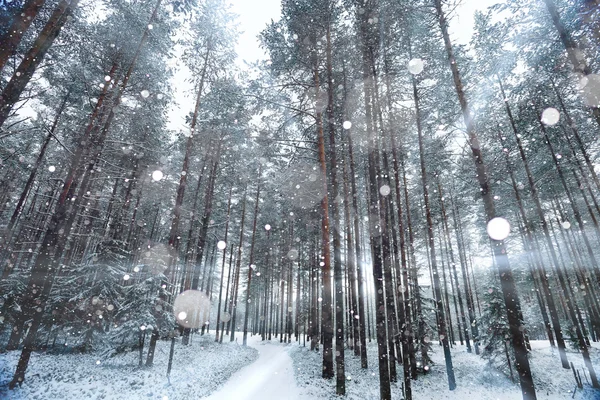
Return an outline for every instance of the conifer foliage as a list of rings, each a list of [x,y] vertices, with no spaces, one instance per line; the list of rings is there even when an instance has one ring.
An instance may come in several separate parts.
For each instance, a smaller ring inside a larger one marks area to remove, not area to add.
[[[349,363],[358,362],[362,370],[377,369],[380,399],[414,399],[424,375],[436,369],[450,392],[467,385],[455,362],[457,353],[489,360],[489,365],[514,380],[526,400],[537,399],[532,341],[546,340],[556,352],[556,368],[571,369],[581,387],[574,364],[583,365],[590,390],[599,391],[595,344],[600,338],[600,183],[597,170],[600,117],[600,6],[596,0],[501,0],[474,13],[472,33],[461,26],[453,11],[465,9],[448,0],[281,0],[281,17],[265,25],[257,37],[264,59],[241,64],[235,52],[240,32],[235,13],[226,0],[27,0],[0,2],[0,349],[17,353],[10,390],[25,384],[33,352],[139,353],[139,367],[152,368],[159,343],[170,342],[168,377],[177,364],[178,351],[191,351],[194,335],[213,335],[216,343],[259,335],[263,341],[303,344],[319,354],[318,374],[342,397],[353,384]]]

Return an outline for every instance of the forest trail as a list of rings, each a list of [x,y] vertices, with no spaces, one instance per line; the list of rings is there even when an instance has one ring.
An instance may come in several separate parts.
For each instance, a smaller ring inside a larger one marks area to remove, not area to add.
[[[258,350],[259,356],[257,360],[243,368],[230,377],[217,392],[206,398],[206,400],[303,400],[308,398],[302,397],[295,381],[292,360],[287,351],[287,346],[280,343],[262,342],[259,334],[248,338],[248,345]]]

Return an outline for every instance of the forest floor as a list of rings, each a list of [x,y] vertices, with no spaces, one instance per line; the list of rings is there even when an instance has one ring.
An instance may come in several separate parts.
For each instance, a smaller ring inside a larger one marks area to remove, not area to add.
[[[127,399],[174,400],[195,399],[207,396],[215,391],[242,367],[251,363],[258,358],[258,351],[252,347],[241,346],[241,333],[237,342],[215,343],[213,333],[202,336],[194,334],[190,348],[183,348],[179,342],[175,348],[173,366],[169,381],[166,376],[170,346],[170,341],[158,341],[156,350],[154,365],[151,369],[138,367],[139,352],[135,351],[101,359],[96,353],[84,354],[47,354],[33,353],[23,387],[10,392],[7,387],[16,366],[20,352],[16,351],[0,354],[0,399],[55,400],[80,400],[95,399],[120,400]],[[144,357],[147,351],[147,340]]]
[[[153,369],[138,368],[138,352],[133,352],[103,359],[94,354],[33,354],[25,385],[16,391],[8,391],[7,386],[20,352],[0,353],[0,399],[55,399],[68,400],[91,399],[147,399],[170,400],[181,399],[232,400],[318,400],[340,399],[335,394],[335,380],[326,381],[321,378],[322,354],[311,351],[301,343],[282,344],[275,338],[270,342],[262,342],[259,336],[249,336],[248,347],[241,346],[242,336],[239,332],[235,342],[214,343],[213,332],[203,336],[195,335],[189,350],[177,344],[170,381],[165,377],[170,343],[166,341],[159,342]],[[519,387],[481,357],[468,353],[465,347],[458,345],[451,349],[458,388],[452,392],[448,390],[442,349],[435,345],[431,354],[434,364],[428,374],[412,382],[414,400],[522,400]],[[557,351],[551,348],[547,341],[532,341],[531,364],[539,399],[570,399],[585,400],[600,399],[600,394],[589,389],[574,391],[575,385],[572,371],[561,369]],[[360,358],[346,350],[346,400],[370,400],[379,398],[379,381],[376,343],[373,339],[368,345],[369,369],[360,369]],[[569,359],[583,375],[583,361],[578,353],[570,352]],[[600,372],[600,344],[596,344],[592,350],[592,359]],[[393,400],[401,399],[401,381],[392,385]]]
[[[519,386],[479,356],[467,352],[465,346],[458,345],[452,348],[452,359],[458,388],[453,391],[448,390],[444,359],[441,347],[434,346],[431,356],[434,363],[428,374],[419,376],[418,380],[412,382],[413,399],[421,400],[523,400]],[[591,390],[583,376],[585,390],[578,389],[573,395],[576,385],[572,370],[562,369],[557,351],[551,348],[548,341],[533,341],[530,357],[538,399],[562,399],[595,400],[600,399],[600,392]],[[335,399],[335,380],[328,381],[321,379],[322,354],[310,351],[308,347],[296,346],[291,347],[290,354],[294,362],[297,383],[301,390],[312,399],[326,400]],[[368,369],[361,369],[360,358],[353,355],[351,351],[346,351],[346,386],[347,400],[379,399],[379,379],[376,341],[374,340],[368,345]],[[392,399],[397,400],[402,399],[401,369],[398,369],[399,382],[392,384]],[[580,354],[573,352],[568,354],[569,361],[583,374],[583,361]],[[592,349],[592,359],[598,373],[600,374],[600,344],[595,344],[597,348]]]
[[[308,396],[301,392],[296,383],[294,375],[294,367],[288,351],[294,345],[284,345],[275,340],[262,342],[260,335],[248,337],[248,345],[258,349],[259,356],[257,360],[234,374],[222,388],[205,400],[314,400],[314,397]]]

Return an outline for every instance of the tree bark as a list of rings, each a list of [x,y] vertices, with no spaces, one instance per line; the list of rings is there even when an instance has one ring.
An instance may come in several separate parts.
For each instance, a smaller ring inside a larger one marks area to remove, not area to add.
[[[456,382],[449,345],[448,331],[446,326],[445,313],[442,301],[441,284],[437,266],[434,237],[433,231],[434,227],[430,204],[428,179],[425,156],[425,151],[423,135],[421,124],[421,116],[419,95],[416,80],[413,76],[412,81],[417,126],[418,142],[420,158],[421,178],[427,226],[427,239],[429,247],[430,260],[433,278],[433,287],[437,311],[437,324],[439,339],[442,343],[444,354],[449,390],[456,390]]]
[[[339,206],[339,182],[337,170],[338,166],[336,156],[334,98],[332,54],[331,31],[331,26],[328,25],[326,31],[327,46],[326,51],[327,77],[327,87],[328,99],[327,110],[329,133],[329,155],[331,168],[330,171],[332,194],[331,208],[332,212],[331,226],[333,230],[334,266],[335,320],[336,324],[335,335],[336,390],[337,395],[345,395],[346,391],[345,363],[344,354],[344,307],[343,276],[341,254],[341,236],[342,236]]]
[[[332,379],[335,374],[333,363],[333,327],[332,304],[331,281],[331,262],[330,239],[329,198],[328,194],[327,180],[323,179],[323,197],[321,201],[321,210],[322,218],[321,222],[323,266],[322,267],[322,280],[321,325],[323,337],[323,367],[322,376],[326,379]],[[325,149],[325,142],[323,130],[322,114],[317,108],[316,118],[318,141],[318,154],[321,174],[324,178],[327,177],[327,165]],[[318,65],[315,54],[313,62],[314,68],[313,74],[314,76],[314,83],[317,94],[314,98],[319,99],[320,87]]]
[[[2,72],[9,59],[16,51],[24,35],[38,14],[40,10],[45,3],[45,0],[26,0],[22,7],[22,11],[16,16],[4,35],[0,39],[0,43],[4,43],[0,50],[0,73]]]
[[[500,278],[505,306],[507,311],[508,322],[510,327],[511,340],[516,360],[516,365],[520,381],[522,395],[525,400],[536,400],[535,388],[527,355],[527,350],[523,336],[523,322],[520,318],[521,310],[519,298],[508,258],[505,242],[492,240],[493,251]],[[448,31],[448,26],[445,14],[442,9],[442,0],[434,0],[439,24],[442,34],[452,74],[457,95],[461,108],[468,135],[476,170],[487,219],[488,221],[496,217],[495,208],[485,164],[483,159],[481,147],[473,122],[470,109],[465,95],[461,77]]]
[[[27,52],[0,96],[0,128],[9,116],[14,105],[19,99],[22,93],[32,77],[35,71],[44,58],[56,38],[67,21],[68,17],[77,6],[80,0],[61,0],[42,30],[37,37],[29,51]]]
[[[257,191],[255,201],[254,216],[253,223],[251,244],[249,258],[248,266],[247,285],[245,307],[246,308],[245,313],[243,331],[243,345],[246,346],[247,344],[247,339],[248,321],[251,297],[251,284],[253,271],[254,253],[255,244],[256,238],[256,232],[260,195],[260,181],[257,187]],[[261,178],[261,172],[259,168],[259,181]]]
[[[231,202],[232,192],[233,188],[231,188],[229,193],[227,209],[227,216],[224,236],[223,239],[225,246],[223,249],[223,254],[221,272],[221,277],[220,281],[218,302],[217,313],[217,318],[215,328],[215,342],[219,342],[220,316],[221,318],[221,305],[223,286],[223,282],[225,270],[226,257],[227,243],[228,233],[230,220]]]

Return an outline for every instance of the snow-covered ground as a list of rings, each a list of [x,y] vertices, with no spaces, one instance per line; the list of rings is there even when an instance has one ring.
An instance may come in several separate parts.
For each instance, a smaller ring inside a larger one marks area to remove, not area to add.
[[[255,362],[245,367],[233,375],[225,385],[217,392],[205,400],[312,400],[315,398],[301,394],[295,381],[292,360],[287,352],[291,345],[283,345],[276,341],[268,341],[262,342],[260,336],[248,337],[248,345],[258,349],[259,357]]]
[[[18,351],[0,355],[0,399],[126,399],[155,399],[166,400],[203,398],[207,400],[321,400],[340,399],[335,394],[335,380],[327,381],[321,378],[322,354],[310,351],[298,343],[282,344],[277,340],[261,342],[260,336],[248,337],[248,347],[241,346],[242,335],[238,333],[236,342],[216,344],[212,332],[204,336],[194,336],[191,347],[177,345],[170,383],[165,376],[169,349],[169,342],[159,342],[154,368],[138,368],[137,351],[107,359],[99,359],[93,354],[75,354],[65,355],[35,354],[32,359],[26,382],[21,389],[11,392],[6,389],[18,357]],[[522,400],[518,385],[489,365],[487,361],[476,355],[467,353],[463,346],[454,346],[452,353],[458,388],[453,391],[448,391],[442,350],[434,345],[432,357],[435,363],[428,374],[413,382],[413,399],[418,400]],[[573,392],[575,385],[572,371],[561,369],[557,352],[545,341],[533,341],[532,346],[531,363],[539,399],[600,399],[600,394],[591,390]],[[360,369],[360,361],[350,350],[346,352],[347,400],[379,399],[376,342],[369,343],[369,369]],[[570,352],[568,358],[583,373],[583,362],[579,353]],[[600,372],[600,350],[594,347],[591,357]],[[401,399],[401,382],[393,384],[393,399]]]
[[[138,368],[138,351],[103,359],[94,354],[33,354],[24,385],[19,389],[9,392],[7,385],[11,378],[20,353],[15,351],[0,355],[0,399],[78,400],[89,399],[156,399],[160,400],[195,399],[207,396],[216,390],[239,369],[255,360],[258,356],[258,351],[251,347],[242,347],[240,334],[237,342],[214,343],[214,334],[194,335],[190,347],[183,347],[179,342],[175,348],[174,360],[169,383],[166,375],[170,342],[158,341],[153,368]]]
[[[489,365],[487,361],[474,354],[469,354],[464,346],[456,346],[452,349],[453,363],[458,387],[453,391],[448,390],[443,354],[440,347],[434,345],[432,357],[435,364],[427,375],[419,376],[418,380],[412,382],[413,398],[419,400],[521,400],[522,396],[518,385]],[[534,376],[538,399],[571,399],[576,386],[572,371],[562,369],[556,350],[551,349],[547,341],[532,342],[531,366]],[[301,390],[312,398],[326,400],[335,399],[335,381],[326,381],[321,378],[322,354],[313,352],[303,346],[293,346],[290,352],[296,371],[297,383]],[[376,341],[368,343],[368,353],[369,369],[363,370],[360,366],[360,360],[349,351],[345,352],[347,383],[346,381],[347,400],[379,399],[379,382]],[[600,393],[590,390],[582,391],[577,389],[574,399],[600,399]],[[583,361],[580,354],[569,352],[568,359],[574,363],[576,369],[583,370]],[[401,381],[392,385],[393,399],[401,399]],[[594,349],[592,355],[593,362],[600,374],[600,350]]]

